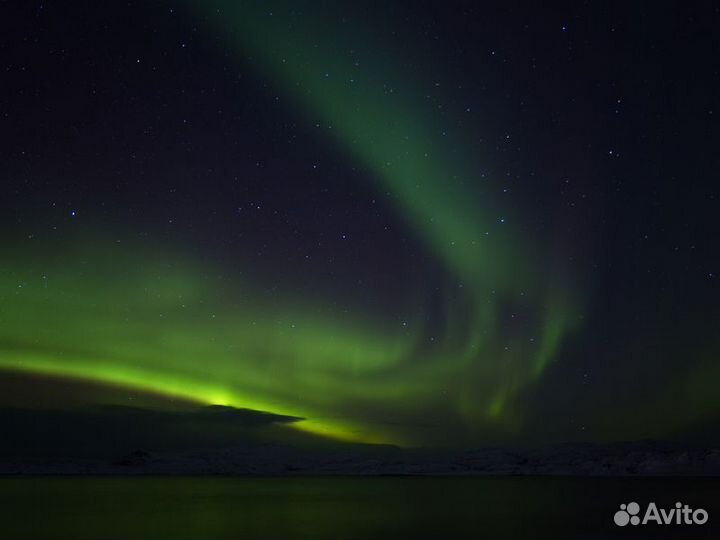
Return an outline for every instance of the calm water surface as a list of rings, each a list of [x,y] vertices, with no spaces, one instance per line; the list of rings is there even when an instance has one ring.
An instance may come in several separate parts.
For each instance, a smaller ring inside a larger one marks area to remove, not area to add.
[[[0,479],[0,539],[165,539],[169,540],[270,539],[434,539],[670,538],[720,538],[720,479],[608,479],[525,477],[490,478],[416,477],[315,478],[137,477],[104,478],[36,477]],[[710,518],[705,526],[614,526],[612,518],[620,503],[634,501],[645,504],[651,501],[669,508],[677,501],[708,510]]]

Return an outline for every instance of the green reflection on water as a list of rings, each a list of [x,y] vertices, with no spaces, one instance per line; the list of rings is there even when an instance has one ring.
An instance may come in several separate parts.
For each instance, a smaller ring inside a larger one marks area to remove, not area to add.
[[[621,502],[652,500],[670,506],[677,500],[709,509],[712,526],[713,510],[720,502],[720,479],[616,479],[512,477],[504,478],[474,477],[242,478],[133,477],[108,478],[33,477],[0,479],[0,537],[19,539],[199,539],[210,540],[255,538],[259,539],[470,538],[614,538],[619,531],[612,523],[612,515]],[[679,532],[674,527],[633,530],[633,538],[671,538]],[[712,529],[697,527],[683,530],[683,538],[704,538]]]

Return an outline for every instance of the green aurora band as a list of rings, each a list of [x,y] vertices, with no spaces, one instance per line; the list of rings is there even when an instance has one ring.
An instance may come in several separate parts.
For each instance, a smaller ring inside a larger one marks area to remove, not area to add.
[[[254,9],[260,4],[226,4],[217,11],[199,3],[196,11],[258,77],[268,77],[308,121],[328,127],[322,133],[369,172],[379,194],[388,194],[415,237],[441,262],[456,293],[461,289],[462,301],[445,300],[443,333],[430,348],[421,325],[402,333],[367,316],[339,319],[321,300],[264,298],[254,283],[218,281],[214,270],[176,253],[164,253],[151,246],[111,246],[107,239],[83,239],[51,251],[17,247],[3,263],[0,321],[0,368],[104,381],[214,404],[223,404],[303,417],[300,428],[345,440],[407,444],[436,442],[444,437],[477,438],[488,432],[513,432],[523,428],[519,394],[540,378],[580,316],[578,297],[567,274],[551,262],[558,257],[539,243],[524,237],[520,219],[505,209],[501,223],[495,203],[474,182],[479,158],[461,135],[446,138],[425,105],[413,101],[412,87],[430,83],[403,73],[402,60],[377,45],[367,47],[368,36],[324,25],[319,18],[295,16],[290,9]],[[518,306],[531,315],[523,331],[507,332],[503,318],[509,306]],[[432,425],[433,414],[442,419],[442,425]]]

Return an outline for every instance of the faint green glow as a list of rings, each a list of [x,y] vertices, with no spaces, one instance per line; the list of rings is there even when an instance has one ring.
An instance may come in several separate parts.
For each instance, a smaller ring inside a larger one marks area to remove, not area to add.
[[[556,354],[579,312],[570,283],[543,249],[525,240],[510,208],[503,208],[480,185],[481,159],[459,132],[450,138],[434,107],[428,104],[425,94],[433,93],[452,102],[452,95],[438,90],[443,83],[406,68],[391,43],[384,45],[368,27],[362,32],[352,17],[334,17],[335,24],[328,24],[321,9],[309,12],[290,2],[274,3],[271,9],[263,2],[215,2],[212,9],[202,2],[198,11],[223,35],[240,60],[254,67],[259,77],[269,77],[306,118],[317,125],[322,135],[332,140],[370,171],[380,194],[388,193],[419,238],[443,261],[461,285],[469,307],[449,306],[445,357],[472,376],[486,381],[470,389],[474,422],[484,409],[486,416],[498,418],[515,393],[539,376]],[[508,305],[519,305],[537,318],[520,336],[502,336],[501,311]]]

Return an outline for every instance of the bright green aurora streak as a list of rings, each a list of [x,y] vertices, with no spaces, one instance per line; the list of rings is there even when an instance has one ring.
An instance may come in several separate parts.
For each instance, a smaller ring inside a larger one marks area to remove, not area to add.
[[[463,301],[447,299],[444,309],[444,332],[429,349],[423,331],[395,332],[367,317],[341,321],[320,302],[288,297],[281,304],[253,293],[253,284],[214,282],[211,270],[174,254],[160,255],[140,245],[135,251],[101,248],[102,240],[86,242],[82,251],[66,245],[64,255],[36,255],[19,248],[3,266],[0,323],[0,367],[84,378],[126,385],[203,401],[306,417],[299,427],[343,439],[411,444],[436,441],[445,436],[477,437],[488,431],[507,432],[521,428],[523,415],[515,398],[541,375],[578,317],[577,297],[563,272],[552,264],[552,254],[523,236],[519,220],[505,209],[502,222],[492,198],[477,187],[478,156],[463,141],[441,136],[437,121],[408,89],[429,83],[402,72],[402,60],[377,46],[367,46],[372,37],[322,25],[320,20],[275,6],[272,11],[228,3],[215,12],[202,3],[197,10],[259,77],[267,77],[292,100],[309,122],[319,123],[340,148],[370,172],[379,194],[388,193],[410,229],[443,264]],[[508,306],[518,306],[531,315],[522,331],[507,332],[502,318]],[[444,424],[422,429],[435,414]]]

